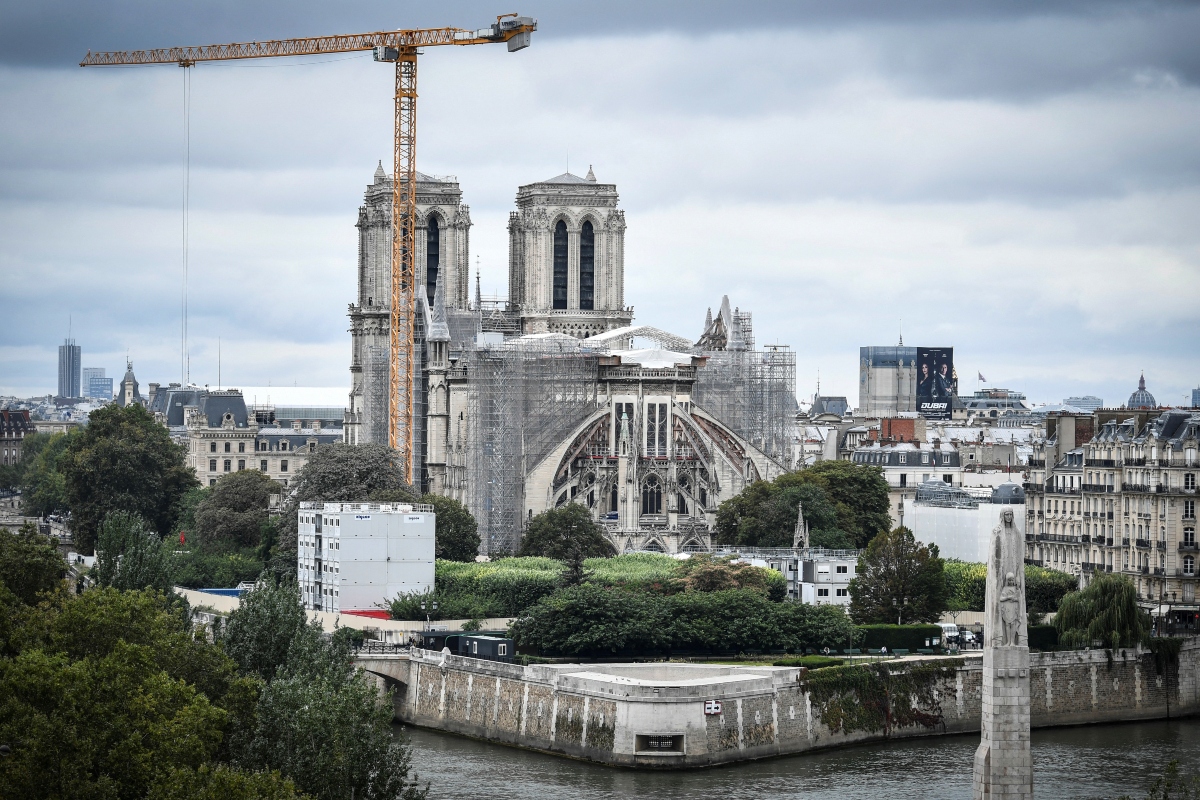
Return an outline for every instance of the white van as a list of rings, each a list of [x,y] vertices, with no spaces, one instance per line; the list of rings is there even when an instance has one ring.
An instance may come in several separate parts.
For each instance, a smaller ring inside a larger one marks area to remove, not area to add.
[[[939,623],[939,625],[942,630],[942,638],[944,643],[957,642],[959,638],[959,631],[958,626],[954,623],[944,623]]]

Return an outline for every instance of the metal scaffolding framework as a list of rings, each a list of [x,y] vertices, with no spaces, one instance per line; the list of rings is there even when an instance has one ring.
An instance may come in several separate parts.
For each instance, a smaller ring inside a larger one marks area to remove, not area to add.
[[[468,382],[468,417],[466,462],[468,506],[478,522],[484,554],[516,551],[523,531],[524,476],[597,407],[598,354],[585,352],[566,336],[543,339],[514,339],[501,344],[466,349],[463,354]]]
[[[792,469],[792,447],[796,432],[796,354],[787,346],[770,346],[761,351],[751,349],[702,353],[707,357],[706,365],[698,370],[692,397],[697,404],[780,465]]]

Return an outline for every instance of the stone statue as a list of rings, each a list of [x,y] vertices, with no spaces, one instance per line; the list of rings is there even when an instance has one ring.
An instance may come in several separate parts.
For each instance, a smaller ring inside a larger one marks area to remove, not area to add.
[[[1021,600],[1021,592],[1017,584],[1016,578],[1012,572],[1007,572],[1005,578],[1005,585],[1001,591],[999,599],[1001,646],[1010,646],[1019,645],[1019,633],[1018,629],[1022,620],[1020,608]]]
[[[974,759],[974,797],[978,800],[997,798],[1031,798],[1033,794],[1030,742],[1030,676],[1024,588],[1024,541],[1011,508],[1005,508],[1000,515],[999,525],[992,530],[986,582],[985,620],[985,647],[983,656],[981,741]]]

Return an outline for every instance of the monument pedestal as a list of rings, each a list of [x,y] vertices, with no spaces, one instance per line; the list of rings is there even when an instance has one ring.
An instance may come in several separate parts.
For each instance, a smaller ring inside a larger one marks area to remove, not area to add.
[[[1023,562],[1023,540],[1015,527],[1013,510],[1006,508],[1000,515],[1000,525],[994,530],[988,565],[985,607],[985,640],[983,661],[981,742],[974,756],[974,800],[997,798],[1029,800],[1033,796],[1030,733],[1030,662],[1028,644]]]
[[[1032,798],[1032,766],[1030,740],[1030,677],[1028,648],[1024,646],[998,646],[986,648],[984,654],[982,694],[982,736],[975,757],[974,780],[974,797],[978,800],[990,798]]]

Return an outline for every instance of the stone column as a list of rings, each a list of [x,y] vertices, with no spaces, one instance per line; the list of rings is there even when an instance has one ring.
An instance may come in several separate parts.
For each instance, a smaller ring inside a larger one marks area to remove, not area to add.
[[[986,583],[981,740],[974,759],[974,798],[1033,798],[1030,742],[1030,669],[1023,573],[1023,538],[1015,525],[1012,508],[1005,508],[1000,514],[1000,525],[993,530]]]

